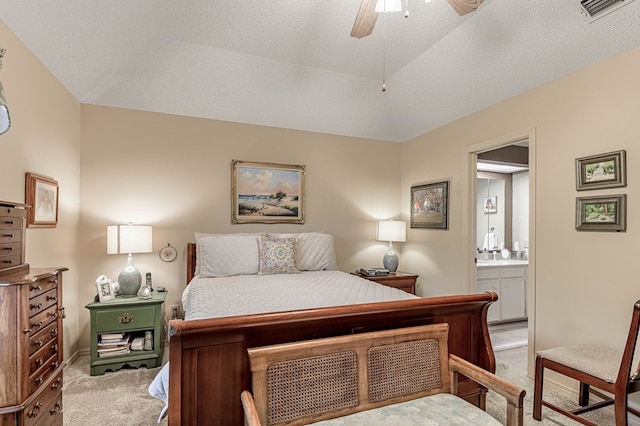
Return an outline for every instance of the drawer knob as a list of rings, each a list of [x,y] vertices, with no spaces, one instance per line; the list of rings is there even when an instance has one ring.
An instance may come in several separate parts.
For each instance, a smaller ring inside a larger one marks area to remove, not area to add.
[[[52,284],[57,284],[57,278],[53,278],[49,280],[49,283]]]
[[[41,347],[43,344],[44,343],[40,340],[36,340],[38,341],[34,341],[33,344],[38,347]]]
[[[52,351],[53,353],[57,353],[59,348],[58,344],[54,344],[52,347]]]
[[[42,305],[41,303],[33,305],[32,303],[31,308],[33,310],[37,310],[41,309]]]
[[[50,317],[54,319],[56,319],[58,315],[58,313],[54,311],[55,312],[50,313]]]
[[[3,263],[11,265],[12,263],[13,265],[13,260],[9,259],[8,260],[4,260]]]
[[[57,296],[48,296],[45,298],[49,301],[57,301]]]
[[[9,220],[5,221],[5,224],[10,225],[14,225],[15,223],[16,222],[12,220]]]
[[[51,336],[55,337],[59,334],[58,333],[57,327],[56,329],[52,329],[50,332]]]
[[[43,380],[43,378],[41,377],[39,377],[35,379],[35,383],[38,385],[42,384]]]
[[[60,386],[61,382],[61,378],[59,377],[56,381],[51,384],[51,389],[53,390],[57,390]]]
[[[42,358],[40,358],[35,361],[36,366],[39,367],[42,365],[43,365],[44,361]]]
[[[15,249],[11,246],[9,247],[7,247],[3,248],[3,250],[11,252]]]
[[[131,323],[134,319],[134,316],[129,314],[130,313],[124,313],[122,316],[118,317],[118,322],[122,324],[127,324]]]
[[[29,411],[27,415],[29,418],[33,418],[37,416],[42,406],[42,404],[41,402],[37,402],[33,409]]]
[[[2,235],[3,237],[8,238],[14,238],[14,234],[6,234]]]
[[[62,318],[64,319],[66,318],[65,307],[61,307],[60,309],[62,313]]]
[[[26,334],[28,334],[32,332],[32,330],[30,329],[23,329],[23,333]]]
[[[39,322],[32,325],[32,327],[37,328],[35,329],[40,329],[38,328],[42,327],[43,323],[44,322],[40,321]]]
[[[58,414],[59,410],[61,410],[62,407],[60,403],[56,402],[54,405],[53,409],[49,411],[51,416],[54,416]]]
[[[42,286],[38,285],[31,287],[32,292],[33,291],[37,291],[35,292],[42,290]]]
[[[56,368],[60,365],[59,361],[55,361],[51,363],[51,369],[55,369]]]

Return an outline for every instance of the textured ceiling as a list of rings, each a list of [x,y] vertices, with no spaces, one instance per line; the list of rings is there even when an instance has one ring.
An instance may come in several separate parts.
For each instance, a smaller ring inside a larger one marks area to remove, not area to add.
[[[380,15],[373,35],[359,40],[348,36],[361,0],[134,0],[0,0],[0,18],[81,103],[94,104],[402,142],[500,101],[640,45],[640,1],[627,0],[627,5],[593,22],[581,12],[579,0],[486,0],[477,11],[460,18],[445,0],[410,0],[410,17],[405,19],[401,13]],[[382,93],[383,52],[386,52],[386,92]],[[6,52],[4,66],[11,67],[11,51]]]

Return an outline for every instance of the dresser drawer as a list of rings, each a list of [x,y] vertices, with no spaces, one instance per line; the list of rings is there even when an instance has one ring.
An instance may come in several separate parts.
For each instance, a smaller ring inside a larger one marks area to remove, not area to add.
[[[0,229],[0,243],[4,243],[21,242],[23,241],[23,233],[21,229]]]
[[[21,210],[2,208],[2,211],[0,213],[0,229],[22,229],[23,222],[25,215],[25,211]]]
[[[30,342],[29,357],[35,353],[40,349],[45,346],[52,340],[57,338],[59,333],[58,326],[57,322],[54,322],[39,332],[29,338]]]
[[[134,307],[101,311],[96,312],[96,322],[95,329],[98,334],[115,330],[123,331],[147,328],[152,329],[155,325],[155,310],[154,306],[141,306]]]
[[[22,264],[22,256],[20,252],[13,254],[4,256],[0,254],[0,269],[8,268]]]
[[[52,355],[49,359],[47,359],[41,367],[29,376],[29,390],[30,394],[34,393],[58,368],[61,364],[58,354],[57,353]]]
[[[56,417],[55,415],[51,415],[50,411],[57,401],[60,407],[58,410],[58,414],[62,407],[62,395],[61,391],[63,383],[63,374],[61,370],[56,377],[47,384],[40,393],[24,410],[24,426],[30,426],[47,422],[46,418]]]
[[[60,346],[58,340],[54,339],[49,342],[31,356],[30,359],[29,375],[32,375],[54,356],[57,356],[58,360],[60,360]]]
[[[516,266],[518,267],[513,267],[503,268],[501,272],[501,276],[504,278],[520,277],[524,277],[525,275],[525,269],[524,267]]]
[[[29,316],[31,317],[36,315],[43,311],[52,306],[57,305],[58,298],[57,289],[55,288],[47,292],[31,298],[29,302]]]
[[[35,334],[54,321],[58,318],[58,309],[57,305],[53,305],[45,310],[33,316],[29,320],[29,327],[32,334]]]
[[[58,284],[58,275],[54,275],[49,277],[40,279],[31,284],[30,285],[29,297],[32,299],[33,298],[49,291],[52,289],[57,288]]]

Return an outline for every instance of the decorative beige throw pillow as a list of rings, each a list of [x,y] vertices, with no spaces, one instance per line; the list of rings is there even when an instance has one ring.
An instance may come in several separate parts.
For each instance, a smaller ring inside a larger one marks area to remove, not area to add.
[[[296,266],[297,238],[272,238],[259,236],[259,274],[299,273],[300,272]]]

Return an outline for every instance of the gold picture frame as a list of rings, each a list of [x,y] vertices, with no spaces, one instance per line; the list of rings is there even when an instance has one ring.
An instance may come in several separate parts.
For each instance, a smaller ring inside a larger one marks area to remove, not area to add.
[[[47,227],[56,228],[58,220],[58,182],[53,178],[33,173],[27,172],[25,176],[25,203],[29,205],[27,209],[27,227]]]
[[[289,223],[304,224],[304,198],[305,166],[232,160],[232,222],[236,224],[249,223]]]

